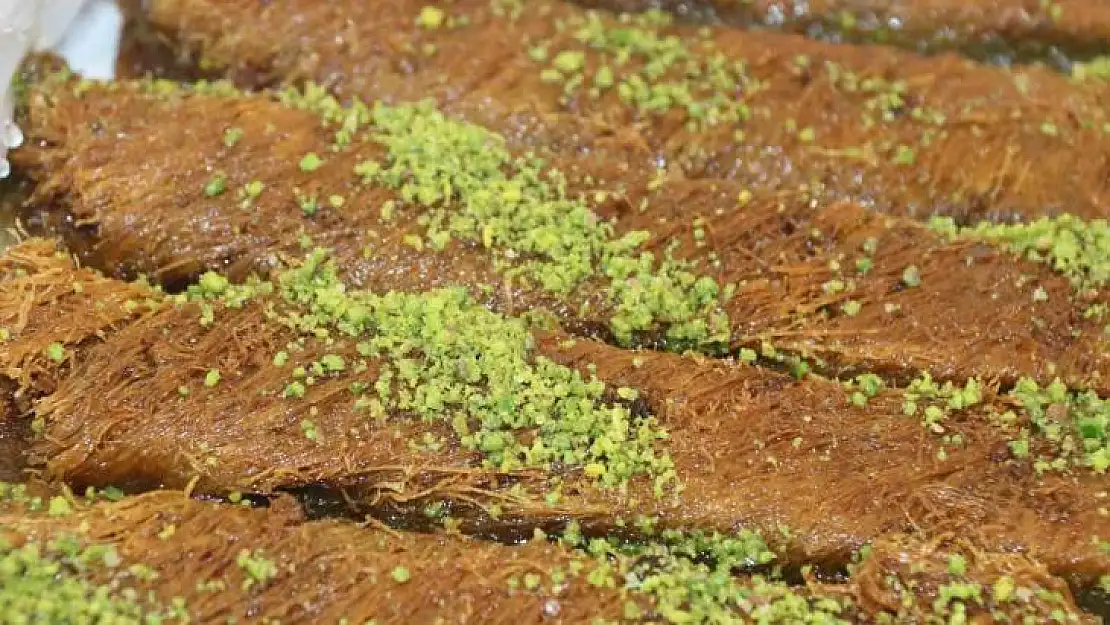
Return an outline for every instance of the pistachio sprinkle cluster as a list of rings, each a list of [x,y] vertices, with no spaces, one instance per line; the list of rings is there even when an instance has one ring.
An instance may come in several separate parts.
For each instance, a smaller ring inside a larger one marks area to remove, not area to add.
[[[996,244],[1018,256],[1047,265],[1070,280],[1077,289],[1097,289],[1105,286],[1110,279],[1110,223],[1101,219],[1086,221],[1073,215],[1066,214],[1055,217],[1042,217],[1029,223],[1003,224],[984,222],[968,227],[958,227],[951,217],[934,217],[929,224],[932,229],[950,236],[981,240]]]
[[[379,102],[371,107],[356,101],[346,108],[318,87],[309,86],[305,92],[289,91],[282,96],[285,104],[318,112],[329,123],[337,124],[336,147],[348,145],[362,133],[389,150],[384,162],[370,160],[359,163],[353,173],[366,184],[378,184],[396,190],[407,206],[419,207],[426,230],[419,245],[441,250],[454,238],[482,246],[494,256],[495,262],[509,278],[519,279],[556,295],[568,294],[588,280],[604,281],[605,293],[612,311],[608,326],[616,340],[624,346],[633,343],[639,334],[663,328],[672,349],[719,348],[728,341],[729,319],[721,309],[722,288],[713,278],[696,273],[696,264],[641,249],[652,235],[642,230],[616,237],[611,225],[598,219],[583,198],[569,196],[564,176],[534,156],[515,157],[505,148],[503,138],[483,127],[447,118],[430,102],[390,106]],[[397,206],[381,206],[382,219],[389,220]]]
[[[692,41],[663,33],[662,29],[670,25],[673,18],[662,11],[652,10],[639,14],[622,14],[617,25],[606,24],[596,12],[588,12],[569,21],[564,28],[572,34],[576,47],[558,48],[546,41],[530,48],[529,57],[545,66],[540,74],[545,82],[561,85],[566,98],[583,96],[596,99],[614,92],[624,105],[646,115],[662,115],[676,109],[684,112],[689,129],[743,122],[750,115],[747,106],[738,96],[755,88],[747,78],[744,62],[731,59],[716,49],[708,38]]]
[[[417,293],[348,291],[324,250],[310,252],[302,264],[280,274],[273,283],[254,280],[237,286],[218,274],[208,273],[180,299],[198,301],[204,309],[200,323],[210,323],[217,315],[214,304],[236,309],[255,297],[273,296],[272,321],[294,329],[301,338],[274,355],[272,365],[289,371],[288,381],[280,395],[291,402],[303,397],[314,384],[326,378],[364,373],[374,361],[379,370],[371,384],[355,380],[350,386],[352,409],[379,421],[398,414],[414,415],[425,421],[447,421],[463,447],[481,453],[486,467],[507,471],[558,466],[580,467],[585,475],[608,487],[619,486],[638,474],[653,477],[658,492],[676,479],[672,460],[654,447],[667,437],[651,416],[635,417],[623,398],[636,396],[634,389],[607,389],[605,384],[537,354],[530,330],[524,320],[505,317],[471,301],[464,289],[453,288]],[[335,352],[310,362],[296,362],[310,340],[332,347],[354,343],[360,359],[352,362]],[[206,375],[206,387],[218,384],[218,376]],[[314,425],[302,424],[308,438],[313,439]]]

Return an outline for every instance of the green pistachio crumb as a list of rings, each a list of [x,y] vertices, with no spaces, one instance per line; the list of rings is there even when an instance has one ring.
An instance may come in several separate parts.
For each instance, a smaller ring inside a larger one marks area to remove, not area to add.
[[[320,362],[326,372],[333,373],[345,371],[346,365],[344,360],[341,356],[333,354],[324,355],[320,360]]]
[[[227,178],[225,174],[217,172],[210,179],[206,184],[204,188],[204,192],[207,197],[215,197],[225,193],[227,186]]]
[[[314,152],[309,152],[300,160],[299,167],[303,172],[310,173],[316,171],[322,166],[323,162],[321,158]]]
[[[585,66],[585,53],[578,51],[563,51],[556,55],[552,62],[553,67],[564,74],[571,74],[579,71]]]
[[[244,132],[241,128],[235,127],[226,129],[223,138],[223,142],[226,147],[231,148],[238,144],[244,136]]]
[[[66,351],[64,347],[61,343],[56,342],[49,345],[45,350],[46,356],[52,361],[56,363],[60,363],[66,359]]]
[[[529,58],[536,62],[542,62],[548,59],[548,51],[546,47],[541,45],[530,47],[528,52]]]
[[[283,397],[290,398],[303,398],[307,391],[307,389],[304,383],[299,381],[294,381],[287,384],[282,393]]]
[[[446,15],[444,11],[434,6],[424,6],[417,18],[417,24],[422,28],[430,30],[434,30],[440,28],[444,23],[446,19]]]
[[[54,517],[63,517],[72,514],[73,508],[68,499],[63,496],[54,496],[49,500],[48,515]]]
[[[251,551],[243,548],[238,554],[236,564],[243,572],[245,578],[241,587],[245,590],[266,585],[277,575],[277,568],[274,562],[266,558],[260,550]]]
[[[407,583],[411,578],[411,574],[408,568],[403,566],[398,566],[393,568],[390,574],[392,579],[399,584]]]
[[[227,292],[231,282],[225,277],[215,272],[210,272],[203,273],[198,281],[196,293],[206,297],[212,297],[219,296]]]
[[[914,264],[906,267],[903,271],[901,280],[904,285],[911,288],[918,287],[921,283],[920,271]]]
[[[319,205],[317,197],[314,195],[304,195],[297,193],[295,198],[300,209],[305,216],[311,216],[316,214],[319,209]]]
[[[897,165],[908,166],[915,165],[916,157],[914,150],[910,147],[906,145],[898,145],[892,160],[892,162]]]
[[[1014,579],[1009,576],[1002,576],[992,584],[992,594],[995,600],[1000,603],[1005,603],[1011,601],[1014,595],[1016,585]]]
[[[316,424],[312,421],[307,419],[301,421],[300,425],[302,432],[306,438],[312,441],[318,441],[318,432]]]
[[[422,250],[424,246],[423,241],[418,235],[408,234],[403,237],[402,240],[404,244],[418,251]]]
[[[262,193],[264,189],[264,184],[258,180],[254,180],[247,183],[243,188],[243,193],[245,197],[251,200],[257,199]]]
[[[635,389],[630,388],[626,387],[619,387],[616,392],[619,397],[627,401],[631,401],[637,399],[639,396],[639,392]]]

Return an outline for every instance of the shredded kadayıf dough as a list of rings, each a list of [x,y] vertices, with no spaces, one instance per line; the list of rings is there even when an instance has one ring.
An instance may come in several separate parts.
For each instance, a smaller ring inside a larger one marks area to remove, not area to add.
[[[12,79],[24,57],[29,51],[47,49],[57,44],[80,11],[86,0],[0,0],[0,81],[0,138],[0,178],[6,178],[10,172],[10,165],[6,157],[8,151],[20,146],[23,141],[23,134],[12,118],[14,105],[11,86]]]

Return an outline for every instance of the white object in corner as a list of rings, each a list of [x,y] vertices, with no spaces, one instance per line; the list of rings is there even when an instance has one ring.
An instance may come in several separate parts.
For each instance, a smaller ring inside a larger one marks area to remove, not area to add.
[[[72,70],[87,78],[101,80],[108,80],[114,78],[123,24],[123,15],[113,0],[88,0],[85,4],[84,8],[61,38],[48,46],[63,56]]]

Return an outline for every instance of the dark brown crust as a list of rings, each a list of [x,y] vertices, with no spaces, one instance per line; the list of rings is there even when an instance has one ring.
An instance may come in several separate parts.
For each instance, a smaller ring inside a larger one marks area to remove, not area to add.
[[[894,213],[917,216],[938,212],[969,220],[991,217],[1030,217],[1067,211],[1087,217],[1105,217],[1108,189],[1105,183],[1110,140],[1102,131],[1105,93],[1099,88],[1075,85],[1052,71],[1027,67],[1019,78],[1005,70],[980,66],[955,57],[925,58],[887,48],[824,44],[795,36],[715,28],[709,32],[718,49],[749,64],[749,74],[765,88],[736,95],[750,105],[754,117],[743,125],[744,139],[736,141],[732,125],[690,132],[679,114],[637,120],[615,96],[573,98],[564,107],[561,86],[544,83],[523,42],[557,41],[554,50],[570,45],[574,28],[556,34],[558,20],[582,15],[581,9],[557,2],[532,2],[515,22],[492,14],[488,0],[453,2],[450,13],[470,17],[469,26],[431,31],[416,26],[416,17],[425,3],[418,0],[320,3],[310,0],[212,2],[208,0],[159,0],[148,5],[148,19],[171,46],[242,83],[257,85],[314,80],[345,96],[398,101],[434,97],[448,111],[493,127],[514,141],[565,154],[603,156],[643,169],[663,160],[678,166],[690,177],[731,178],[750,186],[758,197],[779,192],[816,194],[824,200],[855,199]],[[941,125],[914,121],[905,109],[892,122],[874,122],[873,95],[836,88],[822,69],[827,61],[859,76],[907,83],[906,101],[944,116]],[[916,147],[916,165],[904,168],[891,162],[888,152],[900,143]],[[695,47],[701,40],[693,28],[677,27],[672,31]],[[814,131],[814,143],[801,142],[789,122]],[[872,148],[873,153],[861,159],[841,155],[846,148]],[[581,173],[607,178],[585,158]],[[418,52],[426,43],[437,47],[431,58]],[[918,145],[928,132],[936,135],[927,147]],[[799,56],[807,57],[809,70],[797,67]]]

